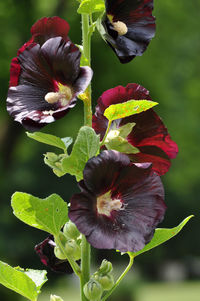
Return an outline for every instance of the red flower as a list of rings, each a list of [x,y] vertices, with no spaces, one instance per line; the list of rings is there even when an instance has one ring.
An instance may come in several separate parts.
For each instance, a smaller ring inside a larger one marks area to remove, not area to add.
[[[136,252],[142,249],[152,238],[156,227],[163,219],[166,208],[164,201],[164,190],[160,178],[152,170],[150,163],[136,164],[130,162],[128,156],[115,151],[103,151],[100,155],[92,158],[87,162],[83,174],[83,179],[79,184],[82,192],[72,196],[69,214],[70,219],[75,223],[79,231],[85,235],[88,241],[93,247],[103,249],[116,249],[125,252],[129,251]]]
[[[68,261],[66,260],[61,260],[57,258],[56,257],[54,254],[54,248],[56,245],[55,243],[52,235],[51,235],[48,237],[43,241],[37,245],[35,246],[35,250],[38,255],[39,256],[41,261],[45,266],[49,267],[52,271],[60,273],[72,273],[73,271]]]
[[[153,0],[106,0],[106,16],[102,23],[104,27],[106,32],[104,36],[106,40],[118,57],[121,63],[126,63],[132,60],[136,56],[141,56],[146,49],[149,43],[155,34],[155,19],[152,15],[153,5]]]
[[[36,22],[31,29],[32,38],[19,49],[17,56],[12,60],[10,74],[10,86],[8,91],[7,106],[7,110],[11,116],[29,130],[34,131],[39,129],[45,125],[54,121],[64,116],[76,103],[76,97],[86,89],[92,77],[92,70],[88,67],[80,67],[80,58],[81,54],[78,48],[69,40],[68,36],[69,26],[67,22],[57,17],[51,18],[43,18]]]
[[[171,164],[169,160],[175,158],[178,152],[177,144],[172,140],[165,126],[159,116],[155,113],[153,109],[151,109],[144,112],[112,122],[116,127],[120,127],[128,123],[137,123],[127,138],[128,142],[139,150],[140,153],[129,155],[130,159],[134,162],[152,162],[153,166],[152,167],[159,175],[163,175],[168,171]],[[96,107],[96,111],[93,117],[93,127],[98,135],[99,133],[102,139],[105,133],[107,127],[108,121],[103,114],[106,108],[113,104],[122,103],[132,99],[139,100],[152,100],[147,89],[137,84],[128,84],[126,87],[118,86],[103,93],[98,100],[98,104]]]

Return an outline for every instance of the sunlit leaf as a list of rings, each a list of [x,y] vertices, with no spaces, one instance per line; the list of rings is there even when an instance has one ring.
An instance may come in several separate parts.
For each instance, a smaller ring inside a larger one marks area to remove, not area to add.
[[[80,129],[77,138],[75,142],[71,153],[69,157],[64,158],[62,161],[62,165],[63,171],[64,173],[68,173],[76,176],[77,181],[80,181],[83,177],[83,170],[87,161],[98,153],[99,149],[99,145],[100,139],[99,137],[92,128],[85,126]]]
[[[32,301],[36,301],[39,293],[40,293],[40,289],[42,286],[47,280],[46,275],[46,271],[24,270],[18,267],[14,268],[10,266],[6,263],[0,261],[0,283],[6,287],[12,290],[28,299]]]
[[[53,194],[48,197],[44,199],[38,198],[26,193],[19,192],[15,192],[12,197],[11,203],[15,216],[25,223],[31,226],[45,231],[54,235],[58,235],[58,234],[62,227],[68,220],[68,207],[66,202],[64,202],[62,198],[56,194]]]
[[[159,103],[147,100],[130,100],[128,101],[123,103],[112,105],[109,106],[104,112],[104,116],[110,121],[112,121],[118,119],[123,118],[136,114],[140,113],[149,109],[153,107]]]
[[[166,228],[157,228],[155,231],[155,233],[151,241],[141,250],[135,253],[131,252],[128,252],[129,255],[134,257],[139,255],[152,249],[162,244],[170,239],[179,233],[186,224],[193,216],[193,215],[192,215],[186,218],[176,227],[170,229]]]
[[[105,4],[104,0],[82,0],[79,7],[77,11],[80,14],[90,14],[103,11],[105,10]]]
[[[30,138],[42,143],[57,147],[65,151],[69,145],[73,142],[72,138],[69,137],[63,138],[62,139],[58,137],[53,135],[40,132],[31,133],[27,132],[27,136]]]

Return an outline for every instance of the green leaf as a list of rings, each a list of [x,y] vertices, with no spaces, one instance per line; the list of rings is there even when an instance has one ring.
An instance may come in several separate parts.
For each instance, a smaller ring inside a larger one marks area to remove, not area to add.
[[[44,160],[45,164],[52,168],[54,173],[59,177],[63,176],[65,173],[62,168],[62,161],[65,157],[69,157],[68,156],[67,154],[60,154],[58,155],[52,152],[47,152],[44,156]]]
[[[127,137],[131,132],[133,128],[136,124],[137,123],[128,123],[124,125],[119,127],[118,129],[119,133],[120,136],[124,138],[128,138]]]
[[[103,11],[105,10],[105,5],[104,0],[82,0],[79,7],[77,11],[80,14],[90,14]]]
[[[99,149],[100,138],[99,137],[92,128],[85,126],[79,130],[79,132],[77,138],[75,142],[71,153],[69,157],[64,158],[62,161],[62,168],[64,173],[68,173],[76,176],[77,181],[80,181],[83,177],[83,170],[87,161],[98,153]]]
[[[179,233],[186,224],[193,216],[193,215],[186,217],[177,227],[176,227],[169,229],[161,228],[157,228],[155,231],[155,233],[151,241],[141,250],[135,253],[131,252],[128,252],[129,256],[137,256],[154,248],[162,244],[170,239]]]
[[[126,139],[121,137],[122,136],[118,136],[105,143],[107,149],[110,150],[115,150],[123,153],[130,154],[135,154],[139,152],[139,150],[135,147],[130,144]]]
[[[52,234],[56,236],[59,232],[64,224],[68,221],[68,207],[66,202],[64,202],[62,198],[56,194],[53,194],[48,197],[44,199],[38,198],[26,193],[19,192],[15,192],[12,197],[11,203],[15,216],[25,223],[31,226],[47,232]]]
[[[66,151],[67,147],[73,142],[72,138],[68,137],[62,139],[56,136],[39,132],[32,133],[26,132],[28,137],[42,143],[57,147],[65,151]]]
[[[38,295],[41,291],[40,290],[41,288],[44,284],[48,280],[46,276],[47,275],[47,271],[45,270],[39,270],[27,269],[23,271],[28,277],[32,279],[32,280],[35,284],[37,289]]]
[[[153,107],[159,103],[147,100],[129,100],[129,101],[122,103],[109,106],[104,112],[104,116],[110,121],[130,116],[136,114],[140,113],[149,109]]]
[[[47,280],[46,275],[46,271],[36,271],[32,270],[32,275],[35,274],[35,277],[30,277],[30,272],[28,275],[27,272],[22,269],[18,267],[14,268],[5,263],[1,261],[0,262],[0,283],[6,287],[12,290],[28,299],[32,301],[36,301],[41,287]],[[36,274],[38,275],[38,279],[36,279]]]

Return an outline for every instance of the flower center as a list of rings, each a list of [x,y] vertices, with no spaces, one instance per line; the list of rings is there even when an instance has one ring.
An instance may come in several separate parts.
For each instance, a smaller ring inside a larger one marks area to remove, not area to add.
[[[69,102],[71,99],[73,95],[73,92],[71,88],[67,86],[61,85],[63,84],[58,83],[59,92],[50,92],[45,95],[45,101],[46,101],[50,104],[60,103],[62,107],[63,106],[66,106]]]
[[[117,211],[122,210],[122,204],[120,200],[121,199],[111,199],[110,192],[110,191],[105,194],[97,198],[97,210],[99,214],[104,214],[102,215],[110,216],[112,211],[114,210]]]
[[[127,28],[126,24],[120,21],[116,21],[118,22],[112,22],[112,24],[114,28],[118,33],[120,36],[124,35],[128,32],[128,28]]]
[[[113,26],[114,30],[117,31],[120,36],[125,35],[128,31],[127,25],[124,22],[120,21],[114,22],[113,20],[113,16],[108,14],[107,16],[109,20]]]

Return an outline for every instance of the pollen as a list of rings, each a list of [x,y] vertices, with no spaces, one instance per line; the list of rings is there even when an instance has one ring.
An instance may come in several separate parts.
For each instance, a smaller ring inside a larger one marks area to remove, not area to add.
[[[121,199],[112,199],[110,195],[110,191],[105,194],[97,198],[97,210],[98,214],[102,214],[108,216],[110,216],[112,211],[114,210],[117,211],[122,210],[122,204],[120,200]]]
[[[60,97],[60,93],[58,92],[50,92],[46,94],[45,97],[45,101],[46,101],[51,104],[57,103],[59,101]]]
[[[121,36],[125,35],[128,31],[128,29],[125,23],[121,22],[122,21],[118,21],[116,22],[112,22],[112,24],[114,28],[118,33],[120,36]]]
[[[58,85],[59,91],[57,92],[50,92],[45,95],[45,101],[46,101],[50,104],[60,103],[62,107],[63,106],[66,106],[72,98],[73,96],[73,92],[71,88],[67,86],[65,86],[59,83]]]

